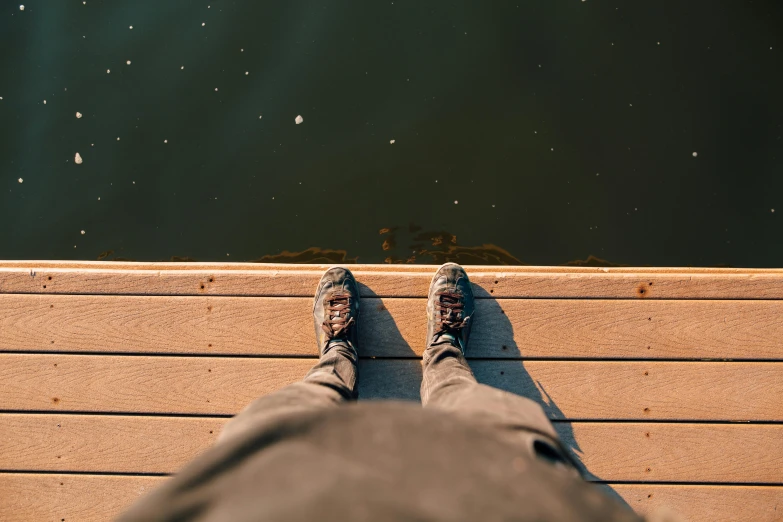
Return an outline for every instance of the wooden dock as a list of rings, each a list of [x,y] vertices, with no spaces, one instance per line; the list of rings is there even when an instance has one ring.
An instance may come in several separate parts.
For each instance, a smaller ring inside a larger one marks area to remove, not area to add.
[[[317,356],[311,313],[313,292],[325,266],[244,264],[53,262],[0,262],[0,520],[96,521],[109,519],[213,443],[223,424],[252,399],[302,378]],[[783,270],[530,267],[467,267],[478,299],[468,356],[479,381],[533,398],[544,407],[563,439],[597,482],[642,514],[665,504],[691,521],[783,521]],[[417,400],[426,327],[425,298],[434,267],[406,265],[353,265],[364,297],[361,324],[361,399],[396,398]]]

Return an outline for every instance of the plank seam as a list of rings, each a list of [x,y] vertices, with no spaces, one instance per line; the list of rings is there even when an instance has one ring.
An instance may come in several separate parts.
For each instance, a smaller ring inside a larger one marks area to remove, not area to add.
[[[242,354],[220,353],[136,352],[57,351],[5,350],[0,347],[0,355],[6,354],[13,355],[53,355],[76,356],[149,357],[225,358],[230,359],[277,359],[310,360],[316,361],[320,359],[315,355],[283,354]],[[465,357],[470,361],[485,362],[522,362],[526,361],[559,362],[641,362],[656,363],[660,362],[685,363],[781,363],[783,359],[743,359],[703,358],[589,358],[571,357],[567,358],[547,357],[473,357],[469,355]],[[360,360],[408,361],[413,360],[423,360],[420,356],[405,357],[395,356],[360,356]]]
[[[25,410],[12,409],[8,410],[0,410],[0,415],[69,415],[110,417],[115,416],[140,417],[185,418],[216,419],[228,419],[232,418],[237,414],[224,414],[212,413],[208,415],[201,413],[174,413],[133,411],[129,412],[107,411],[56,410]]]
[[[232,414],[202,414],[146,412],[111,412],[42,410],[1,410],[0,415],[15,416],[75,416],[110,417],[171,418],[193,418],[207,420],[227,419],[236,416]],[[672,420],[660,419],[554,419],[549,419],[554,424],[576,424],[587,423],[610,424],[682,424],[705,425],[726,425],[737,426],[754,425],[783,426],[783,420],[779,421],[753,420],[745,421],[676,419]]]
[[[693,482],[671,481],[606,481],[588,478],[584,480],[597,485],[635,485],[664,486],[703,486],[742,487],[756,487],[779,488],[783,487],[783,483],[771,482]],[[63,475],[86,476],[131,477],[172,477],[176,474],[165,473],[145,472],[116,472],[82,471],[40,470],[26,470],[0,469],[0,475],[9,474],[38,475]]]
[[[61,475],[83,475],[106,476],[138,476],[142,477],[146,476],[159,477],[168,477],[174,475],[169,473],[145,472],[122,472],[78,471],[37,470],[26,470],[4,469],[0,469],[0,475],[5,474],[52,475],[52,474]]]
[[[277,298],[312,299],[315,294],[255,294],[195,293],[89,293],[67,292],[34,292],[12,291],[0,291],[0,295],[46,295],[92,297],[195,297],[220,299],[221,298]],[[642,298],[622,296],[618,297],[566,296],[513,296],[497,297],[490,295],[474,295],[475,300],[493,300],[498,301],[509,300],[539,300],[610,301],[763,301],[782,301],[783,297],[712,297],[646,297]],[[419,295],[395,295],[374,294],[361,296],[366,299],[418,299],[425,300],[427,296]]]
[[[105,411],[83,410],[35,410],[9,409],[0,411],[0,415],[71,415],[105,417],[121,416],[128,417],[182,418],[215,419],[229,419],[234,417],[240,410],[235,414],[223,414],[213,413],[206,415],[202,413],[177,413],[137,411]],[[777,420],[726,420],[698,419],[663,419],[659,418],[653,419],[638,418],[630,419],[625,418],[619,419],[595,418],[549,418],[550,422],[557,424],[567,423],[571,424],[580,423],[627,424],[687,424],[710,425],[770,425],[774,426],[783,425],[783,419]]]

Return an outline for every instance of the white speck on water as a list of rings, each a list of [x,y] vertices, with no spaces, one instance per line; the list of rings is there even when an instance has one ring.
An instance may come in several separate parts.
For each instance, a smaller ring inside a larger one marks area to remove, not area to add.
[[[85,235],[86,233],[86,231],[85,230],[81,230],[81,235]]]
[[[106,73],[107,71],[107,74],[110,74],[110,69],[107,69]]]
[[[775,209],[773,207],[771,210],[771,213],[775,213]],[[21,179],[20,177],[20,181],[21,183]]]
[[[101,199],[101,197],[96,198],[98,199],[99,202]]]
[[[131,181],[133,182],[131,183],[135,185],[136,184],[135,181]]]
[[[494,204],[491,205],[493,209],[494,208],[497,206]]]
[[[218,88],[213,89],[215,90],[216,93],[218,90]]]
[[[246,76],[249,75],[249,71],[246,71],[245,74]]]
[[[262,114],[261,116],[260,114],[258,119],[262,119]]]
[[[127,65],[131,65],[131,61],[129,60],[127,60],[126,63]]]
[[[698,153],[697,152],[693,152],[692,155],[693,157],[697,157],[698,155]]]
[[[629,106],[632,107],[633,107],[633,105],[629,103]]]
[[[24,5],[20,5],[19,8],[20,11],[24,11],[25,10],[25,6]]]
[[[47,101],[45,100],[43,100],[43,104],[46,105]]]
[[[240,52],[244,52],[244,49],[242,48],[241,47]]]
[[[130,27],[129,25],[129,29],[132,30],[133,28],[132,24]]]
[[[660,45],[660,41],[659,42],[658,40],[657,45]]]
[[[300,115],[299,115],[295,118],[295,122],[297,125],[303,123],[303,117]]]
[[[167,144],[168,143],[167,139],[164,139],[164,144]]]
[[[599,176],[600,174],[601,173],[596,173],[596,176]]]
[[[184,70],[184,66],[185,65],[181,66],[181,70]]]
[[[3,98],[4,97],[0,96],[0,100],[3,100]]]
[[[391,139],[389,143],[392,144],[393,144],[397,141],[395,139]]]
[[[78,119],[82,118],[83,114],[77,111],[76,114],[76,118]]]
[[[454,200],[454,203],[455,205],[458,204],[458,200]]]
[[[83,160],[79,153],[78,152],[75,154],[75,158],[74,160],[77,165],[79,165],[83,163]]]
[[[203,28],[205,25],[205,23],[200,24],[202,25]]]
[[[120,137],[117,137],[117,141],[120,141]]]
[[[552,151],[554,151],[554,148],[549,149]]]
[[[19,184],[23,183],[23,178],[19,178],[18,181],[18,183],[21,183]],[[774,208],[773,211],[774,213]]]

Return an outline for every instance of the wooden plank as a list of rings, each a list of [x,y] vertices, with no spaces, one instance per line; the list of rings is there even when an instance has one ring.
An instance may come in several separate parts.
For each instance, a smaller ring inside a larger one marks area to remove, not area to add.
[[[664,509],[677,514],[685,521],[692,522],[772,522],[781,520],[783,507],[783,486],[727,486],[687,485],[677,486],[641,484],[637,485],[623,484],[601,486],[606,489],[611,489],[639,514],[646,516]]]
[[[477,301],[474,327],[468,349],[468,357],[517,358],[754,359],[783,360],[783,302],[727,300],[714,301],[501,299]],[[311,298],[256,298],[228,297],[28,295],[0,295],[0,351],[235,354],[279,356],[298,355],[317,356],[311,316]],[[364,299],[360,332],[361,354],[382,357],[408,357],[422,354],[426,330],[425,299]]]
[[[698,424],[692,423],[662,423],[558,422],[555,426],[564,443],[573,450],[595,479],[611,482],[682,482],[758,483],[783,484],[783,425]],[[43,414],[1,414],[0,419],[0,471],[118,472],[129,473],[173,473],[212,443],[227,419],[198,417],[165,417]]]
[[[7,522],[37,522],[43,520],[78,520],[84,522],[101,522],[115,518],[141,496],[166,481],[168,477],[140,476],[0,473],[0,498],[5,499],[0,505],[0,520]],[[610,494],[620,497],[641,515],[648,515],[657,510],[667,508],[690,522],[771,522],[780,520],[780,506],[783,502],[783,486],[760,486],[640,485],[611,484],[599,486]]]
[[[620,420],[755,421],[783,421],[783,363],[667,362],[534,361],[492,360],[471,360],[470,364],[478,381],[528,398],[540,404],[551,420]],[[363,360],[360,369],[360,398],[420,400],[421,368],[417,360],[375,360]]]
[[[783,299],[783,271],[769,272],[692,272],[652,271],[648,272],[556,271],[541,268],[511,271],[509,267],[467,267],[477,298],[596,298],[653,299]],[[0,263],[0,293],[128,295],[202,295],[311,297],[323,272],[321,268],[314,270],[302,265],[290,265],[286,268],[214,270],[205,265],[184,269],[162,268],[157,270],[90,268],[10,268]],[[431,278],[436,267],[424,267],[428,270],[402,271],[395,267],[386,266],[385,272],[357,266],[354,271],[364,297],[426,297]]]
[[[740,421],[744,420],[783,421],[783,363],[663,362],[600,362],[476,360],[471,365],[479,381],[533,399],[541,405],[552,419],[699,420]],[[45,411],[233,415],[254,399],[303,378],[316,359],[236,358],[214,357],[58,355],[1,354],[0,359],[0,404],[5,411]],[[419,360],[364,359],[360,366],[360,398],[365,399],[395,399],[418,400],[422,369]]]
[[[234,415],[255,398],[302,379],[317,359],[240,358],[144,356],[42,355],[21,355],[1,354],[0,359],[0,404],[4,410],[37,411],[198,414],[209,415]]]
[[[150,417],[128,416],[0,414],[0,471],[80,471],[146,473],[172,473],[213,444],[227,418]]]
[[[765,425],[669,423],[556,422],[555,427],[563,443],[574,452],[589,471],[589,477],[594,480],[632,482],[694,482],[778,484],[783,483],[783,425],[775,424]]]
[[[68,474],[34,474],[0,473],[0,520],[7,522],[38,522],[46,520],[62,521],[103,522],[114,519],[140,497],[165,481],[168,477],[140,476],[74,475]]]

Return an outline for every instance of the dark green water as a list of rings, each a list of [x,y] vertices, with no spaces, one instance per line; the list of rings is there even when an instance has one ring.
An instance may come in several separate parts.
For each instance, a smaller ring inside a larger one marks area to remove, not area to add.
[[[783,1],[671,1],[659,2],[548,0],[506,2],[340,1],[167,1],[29,0],[21,12],[17,2],[2,1],[0,15],[0,259],[101,259],[231,261],[388,261],[561,264],[593,257],[625,265],[781,267],[783,256]]]

